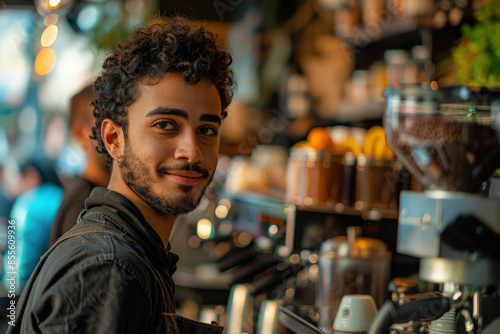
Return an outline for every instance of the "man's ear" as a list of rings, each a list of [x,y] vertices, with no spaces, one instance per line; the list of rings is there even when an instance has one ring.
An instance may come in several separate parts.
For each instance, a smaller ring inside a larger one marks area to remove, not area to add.
[[[101,128],[101,136],[106,149],[113,159],[119,158],[118,161],[123,156],[124,144],[124,140],[122,128],[113,121],[109,119],[105,119],[102,123]]]

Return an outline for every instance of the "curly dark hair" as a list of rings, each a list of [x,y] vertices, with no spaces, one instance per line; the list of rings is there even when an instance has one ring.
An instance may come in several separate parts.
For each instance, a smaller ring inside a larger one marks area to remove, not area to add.
[[[108,58],[104,61],[102,74],[94,81],[94,90],[96,94],[96,100],[92,103],[94,107],[95,125],[92,129],[92,137],[98,141],[97,150],[107,156],[108,164],[111,168],[113,159],[106,149],[101,136],[100,129],[104,119],[110,119],[123,128],[125,138],[127,138],[127,120],[128,108],[139,98],[137,86],[144,81],[156,83],[167,73],[181,73],[188,84],[197,84],[202,78],[206,78],[214,84],[219,93],[222,106],[222,118],[227,117],[227,108],[232,99],[235,82],[232,70],[229,67],[232,62],[232,58],[226,48],[217,42],[217,37],[202,26],[197,26],[187,18],[179,17],[166,18],[156,17],[145,26],[132,32],[127,40],[117,43],[116,48]]]

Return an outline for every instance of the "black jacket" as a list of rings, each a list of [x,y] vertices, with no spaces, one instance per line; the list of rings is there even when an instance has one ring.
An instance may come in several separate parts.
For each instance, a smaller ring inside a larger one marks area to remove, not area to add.
[[[65,234],[41,260],[24,291],[19,302],[16,315],[16,326],[9,326],[8,333],[187,333],[220,333],[223,327],[198,323],[175,315],[174,284],[171,277],[175,270],[178,256],[163,247],[161,239],[148,224],[138,209],[127,199],[118,193],[102,188],[95,188],[85,203],[87,210],[82,212],[75,227]],[[203,331],[191,330],[191,326],[199,327]]]

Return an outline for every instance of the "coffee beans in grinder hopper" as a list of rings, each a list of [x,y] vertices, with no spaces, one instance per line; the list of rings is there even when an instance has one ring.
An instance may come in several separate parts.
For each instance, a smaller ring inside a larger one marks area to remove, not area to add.
[[[450,118],[442,117],[416,116],[402,119],[397,127],[393,128],[391,144],[396,154],[405,164],[411,174],[419,179],[426,189],[456,191],[477,192],[481,184],[500,164],[500,141],[496,130],[488,125],[472,121],[462,121]]]

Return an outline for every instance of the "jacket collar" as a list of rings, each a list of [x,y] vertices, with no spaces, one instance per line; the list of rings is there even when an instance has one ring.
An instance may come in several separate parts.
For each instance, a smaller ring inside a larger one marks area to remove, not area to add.
[[[103,208],[104,213],[114,218],[113,224],[118,224],[117,227],[122,230],[139,243],[146,253],[149,259],[153,262],[159,262],[166,267],[171,276],[176,270],[176,264],[179,258],[176,254],[170,251],[170,243],[164,248],[162,240],[153,228],[149,225],[144,217],[137,207],[128,199],[124,196],[114,191],[96,186],[92,191],[90,195],[85,202],[86,212],[98,208]]]

